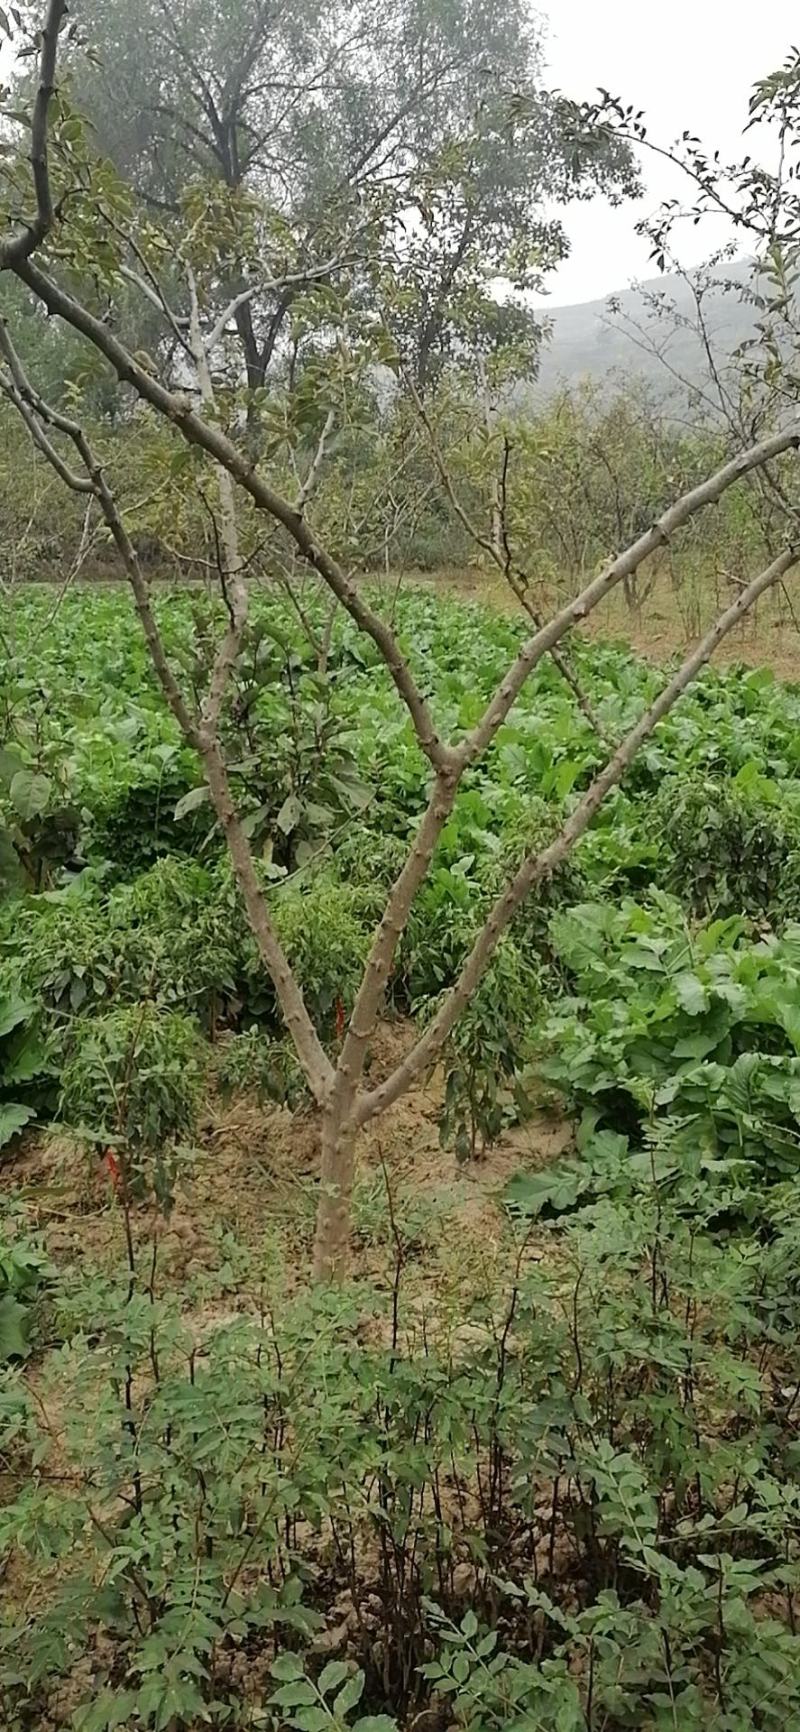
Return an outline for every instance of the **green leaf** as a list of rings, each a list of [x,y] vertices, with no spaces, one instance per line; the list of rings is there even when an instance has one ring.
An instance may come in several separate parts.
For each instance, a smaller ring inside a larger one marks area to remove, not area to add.
[[[303,1660],[299,1655],[289,1652],[283,1652],[276,1657],[271,1666],[271,1675],[280,1681],[293,1681],[305,1677],[305,1668]]]
[[[35,1031],[31,1031],[21,1040],[13,1043],[11,1056],[0,1066],[0,1079],[5,1087],[12,1085],[16,1086],[28,1082],[42,1074],[47,1064],[47,1048],[41,1038]]]
[[[331,1722],[330,1712],[324,1707],[317,1705],[313,1706],[302,1707],[288,1717],[288,1723],[299,1732],[330,1732]]]
[[[678,999],[679,1004],[689,1015],[694,1016],[701,1014],[708,1008],[708,994],[706,989],[694,974],[687,972],[676,975],[673,983]]]
[[[0,1037],[5,1036],[21,1023],[27,1020],[34,1012],[34,1005],[17,994],[11,994],[0,1000]]]
[[[333,1705],[333,1712],[337,1718],[342,1718],[357,1705],[361,1698],[364,1689],[365,1677],[363,1671],[357,1671],[348,1680],[335,1698]]]
[[[326,1664],[317,1682],[318,1690],[322,1695],[326,1695],[339,1687],[350,1674],[352,1668],[348,1662],[340,1660],[335,1660]]]
[[[282,1708],[293,1708],[297,1706],[314,1704],[317,1700],[317,1692],[312,1684],[306,1678],[301,1678],[284,1683],[270,1698],[271,1703]]]
[[[0,1300],[0,1365],[12,1357],[26,1357],[29,1350],[30,1312],[28,1307],[20,1303],[10,1294],[5,1294]]]
[[[520,1172],[513,1177],[504,1190],[503,1199],[506,1207],[523,1216],[536,1218],[546,1207],[557,1214],[574,1208],[586,1182],[576,1169],[562,1168],[548,1172],[532,1173]]]
[[[114,1732],[130,1720],[136,1706],[136,1693],[107,1687],[101,1690],[94,1700],[76,1710],[72,1722],[74,1732]]]
[[[35,1110],[32,1106],[28,1106],[17,1103],[0,1103],[0,1148],[6,1146],[24,1127],[35,1115]]]
[[[0,751],[0,780],[8,789],[16,775],[23,767],[23,761],[16,748],[2,747]]]
[[[205,786],[199,786],[189,791],[178,800],[175,806],[173,817],[176,822],[208,802],[210,798],[209,789]]]
[[[22,768],[14,775],[10,787],[10,797],[15,809],[23,821],[27,822],[45,811],[49,802],[52,786],[50,778],[40,773],[36,773],[28,768]]]
[[[277,827],[286,835],[290,834],[297,826],[302,815],[301,803],[295,794],[291,793],[285,799],[277,815],[276,820]]]

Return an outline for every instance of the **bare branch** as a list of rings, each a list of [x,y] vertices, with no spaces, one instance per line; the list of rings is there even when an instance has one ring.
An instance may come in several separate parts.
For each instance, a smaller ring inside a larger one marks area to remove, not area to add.
[[[121,265],[121,274],[126,281],[130,283],[167,322],[184,351],[188,349],[186,334],[188,320],[176,314],[170,306],[155,276],[150,271],[146,277],[125,264]]]
[[[560,610],[525,644],[489,703],[480,721],[456,750],[460,762],[471,763],[482,754],[509,713],[530,673],[544,654],[570,630],[586,618],[603,599],[626,577],[632,575],[651,554],[668,544],[673,534],[703,508],[718,501],[727,489],[783,452],[800,446],[800,425],[796,420],[791,426],[750,447],[722,466],[702,483],[686,492],[656,520],[654,524],[617,557],[571,601]]]
[[[412,378],[406,373],[404,379],[426,433],[436,469],[451,505],[463,527],[475,545],[487,553],[536,627],[541,628],[543,622],[529,594],[527,576],[515,567],[507,535],[505,503],[505,463],[501,487],[496,489],[493,504],[493,535],[487,538],[480,531],[458,495],[427,410]],[[564,652],[553,646],[550,651],[552,658],[593,730],[602,742],[608,744],[605,734]],[[483,406],[488,430],[492,430],[487,403]],[[507,446],[505,457],[507,464],[508,452]]]
[[[296,272],[290,272],[277,277],[267,276],[244,288],[231,299],[206,337],[206,349],[209,356],[222,339],[231,320],[258,295],[266,293],[283,294],[294,288],[300,289],[330,276],[334,270],[341,269],[350,261],[345,254],[335,255],[321,263]],[[348,244],[370,225],[365,221],[355,228]]]
[[[315,488],[326,453],[328,441],[335,425],[335,414],[331,408],[328,413],[319,438],[315,452],[310,464],[304,481],[301,486],[295,502],[295,510],[301,515]]]
[[[241,308],[250,303],[255,296],[266,286],[261,283],[251,285],[232,298],[205,339],[206,352],[209,358],[224,336],[227,326]]]
[[[23,225],[10,237],[0,244],[0,269],[13,268],[31,255],[52,228],[55,218],[49,172],[48,123],[50,106],[55,90],[55,79],[59,33],[67,11],[67,0],[49,0],[41,41],[38,80],[31,125],[31,148],[30,157],[36,201],[36,213],[31,222]]]
[[[216,736],[224,694],[238,655],[248,614],[248,596],[243,574],[243,563],[240,557],[234,487],[228,468],[223,463],[216,463],[215,470],[220,507],[224,568],[221,572],[223,591],[230,618],[212,669],[208,694],[203,707],[203,731],[211,738]],[[202,335],[196,282],[191,267],[186,266],[190,298],[190,346],[196,370],[201,400],[214,411],[215,397],[207,347]]]
[[[33,441],[68,488],[75,492],[90,494],[94,491],[91,481],[72,470],[49,438],[29,403],[19,391],[10,372],[0,369],[0,389],[17,410],[29,432]],[[0,333],[0,346],[5,353],[5,343]]]

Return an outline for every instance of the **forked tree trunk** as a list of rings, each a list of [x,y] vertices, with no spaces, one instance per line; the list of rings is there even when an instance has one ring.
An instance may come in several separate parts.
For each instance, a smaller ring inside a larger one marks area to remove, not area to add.
[[[314,1098],[321,1111],[321,1193],[314,1254],[314,1275],[320,1280],[340,1279],[346,1268],[356,1144],[359,1128],[391,1106],[436,1059],[514,915],[528,894],[565,859],[642,744],[747,610],[797,562],[800,546],[789,546],[758,575],[707,632],[609,757],[547,848],[528,854],[487,915],[461,971],[414,1045],[390,1074],[364,1093],[361,1088],[367,1046],[382,1008],[393,957],[465,772],[485,756],[541,656],[552,652],[590,720],[592,714],[560,648],[562,639],[700,510],[718,501],[726,489],[800,444],[798,421],[748,448],[682,496],[545,623],[539,622],[505,541],[503,518],[505,471],[490,537],[474,531],[432,438],[434,460],[457,517],[509,579],[536,628],[517,653],[471,731],[450,743],[441,738],[424,687],[418,683],[391,625],[371,607],[346,570],[320,543],[304,512],[324,454],[330,415],[305,482],[294,502],[275,490],[212,416],[206,419],[143,367],[103,321],[33,261],[33,253],[57,221],[48,170],[48,110],[54,87],[58,33],[66,10],[65,0],[49,0],[31,130],[31,159],[37,214],[0,241],[0,271],[11,270],[44,306],[90,342],[140,398],[217,465],[221,508],[230,525],[220,575],[230,618],[215,654],[206,700],[196,714],[187,703],[163,645],[135,550],[103,471],[78,424],[45,403],[27,380],[2,320],[0,346],[8,371],[0,370],[0,390],[16,406],[48,462],[74,492],[94,494],[125,564],[156,673],[186,740],[198,751],[259,949]],[[341,1051],[334,1067],[321,1043],[271,919],[246,833],[233,801],[219,729],[225,694],[241,645],[249,598],[236,540],[234,483],[274,525],[279,525],[359,629],[369,635],[406,708],[418,743],[435,776],[426,810],[378,924]],[[214,407],[208,358],[230,315],[227,309],[207,340],[201,335],[196,294],[191,277],[193,339],[204,397]],[[51,438],[53,429],[67,437],[80,457],[80,473],[73,472]],[[430,426],[414,383],[409,388],[424,425]]]
[[[329,1100],[322,1109],[320,1143],[320,1191],[317,1212],[313,1257],[313,1280],[325,1283],[342,1281],[347,1272],[350,1236],[351,1204],[355,1167],[356,1148],[359,1131],[352,1115],[353,1099],[341,1104],[334,1089]]]

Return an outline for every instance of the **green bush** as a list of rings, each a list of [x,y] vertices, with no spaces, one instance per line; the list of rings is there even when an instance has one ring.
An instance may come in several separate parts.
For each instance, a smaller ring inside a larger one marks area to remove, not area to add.
[[[11,1236],[5,1228],[0,1240],[0,1365],[11,1359],[25,1358],[29,1352],[34,1316],[34,1304],[46,1282],[55,1275],[55,1270],[41,1243],[22,1236]],[[0,1418],[4,1417],[0,1402]]]
[[[52,1064],[48,1046],[41,1033],[35,1005],[24,998],[11,982],[4,988],[0,986],[0,1150],[40,1111],[49,1105],[49,1097],[52,1092]]]
[[[127,988],[132,997],[152,996],[165,1005],[187,1010],[198,1017],[212,1038],[219,1024],[225,1024],[238,1016],[245,957],[244,920],[232,917],[226,871],[207,869],[195,862],[168,857],[156,863],[148,872],[112,892],[108,904],[108,918],[112,931],[111,941],[121,961]]]
[[[92,857],[109,861],[119,873],[128,874],[144,871],[160,858],[173,854],[196,855],[207,841],[214,824],[213,813],[207,803],[197,806],[176,819],[176,809],[197,784],[197,770],[192,762],[161,762],[156,758],[142,768],[140,781],[108,789],[95,808],[89,841]]]
[[[213,1034],[218,1022],[227,1020],[241,990],[244,946],[240,925],[234,918],[220,875],[189,860],[167,856],[128,884],[116,885],[104,896],[102,884],[82,892],[72,889],[54,898],[28,899],[7,925],[4,946],[25,985],[52,1023],[105,1006],[108,1002],[137,1002],[145,997],[196,1013]]]
[[[523,957],[511,934],[505,933],[489,965],[443,1050],[444,1099],[440,1122],[440,1136],[444,1146],[453,1146],[459,1161],[473,1160],[496,1142],[504,1128],[519,1117],[527,1105],[522,1083],[530,1029],[537,1022],[541,1006],[541,974]]]
[[[333,1038],[353,1003],[369,944],[371,925],[365,905],[369,899],[358,887],[340,884],[329,874],[324,872],[272,890],[270,910],[276,929],[301,986],[311,1017],[327,1039]],[[245,941],[244,992],[248,1012],[279,1027],[280,1018],[275,995],[253,940],[248,934]]]
[[[389,1732],[444,1700],[453,1724],[473,1730],[525,1725],[542,1732],[663,1727],[689,1732],[782,1732],[800,1716],[800,1647],[793,1606],[800,1578],[796,1414],[800,1361],[800,1212],[795,1194],[739,1241],[708,1230],[689,1177],[676,1195],[649,1166],[618,1160],[615,1187],[540,1230],[550,1254],[526,1255],[527,1237],[509,1238],[505,1275],[482,1297],[460,1260],[453,1293],[420,1312],[417,1293],[404,1293],[404,1229],[387,1235],[398,1256],[395,1283],[294,1296],[251,1264],[250,1307],[203,1326],[181,1312],[181,1297],[153,1291],[149,1257],[137,1280],[82,1269],[62,1285],[57,1315],[68,1340],[46,1369],[25,1421],[41,1470],[14,1489],[0,1516],[2,1542],[44,1577],[33,1603],[27,1574],[11,1576],[0,1663],[6,1723],[22,1732],[58,1718],[66,1696],[75,1732],[272,1723],[318,1732]],[[341,1651],[329,1651],[345,1605],[356,1603]],[[61,1421],[55,1438],[45,1424],[56,1393]]]
[[[111,1146],[124,1165],[125,1174],[133,1194],[152,1192],[164,1207],[171,1199],[176,1144],[192,1136],[196,1122],[202,1073],[201,1050],[196,1023],[184,1015],[146,1003],[126,1006],[92,1018],[77,1019],[70,1031],[62,1074],[61,1110],[64,1118],[96,1144]]]
[[[3,949],[17,970],[25,990],[35,997],[49,1026],[61,1024],[64,1018],[102,1006],[110,997],[125,996],[127,963],[98,894],[79,895],[70,890],[54,899],[31,898],[15,909],[14,921],[7,924]],[[145,963],[140,941],[135,954],[136,974]],[[127,983],[129,992],[139,983]]]
[[[534,968],[554,961],[550,939],[550,922],[554,913],[579,901],[588,891],[587,877],[581,863],[570,857],[542,880],[525,900],[512,923],[511,931],[521,952]],[[489,874],[489,882],[493,896],[497,895],[515,874],[525,857],[546,847],[557,835],[560,825],[560,814],[544,801],[535,797],[526,803],[526,812],[507,828]]]
[[[668,1122],[673,1128],[672,1145],[700,1172],[714,1173],[732,1205],[745,1207],[755,1176],[772,1183],[796,1174],[800,1157],[800,927],[787,927],[783,935],[755,943],[745,937],[744,923],[735,917],[691,930],[678,901],[654,892],[649,908],[625,899],[620,905],[586,903],[553,918],[552,937],[559,959],[572,980],[577,996],[560,1000],[540,1030],[535,1074],[561,1089],[571,1105],[594,1108],[607,1127],[641,1145],[643,1135]]]
[[[253,1091],[261,1100],[288,1107],[293,1111],[310,1103],[311,1096],[291,1040],[271,1038],[256,1026],[227,1037],[221,1042],[214,1074],[223,1094],[230,1095],[239,1090]]]
[[[800,913],[800,809],[787,801],[775,784],[762,776],[742,775],[720,782],[698,777],[668,779],[652,804],[652,827],[667,852],[665,882],[694,914],[745,914],[756,919],[797,918]]]

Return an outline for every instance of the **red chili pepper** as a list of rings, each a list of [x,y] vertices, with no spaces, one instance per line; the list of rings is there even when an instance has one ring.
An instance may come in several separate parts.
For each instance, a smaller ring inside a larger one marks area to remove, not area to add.
[[[121,1177],[120,1168],[114,1150],[110,1148],[106,1150],[105,1159],[105,1164],[109,1173],[114,1190],[118,1191]]]
[[[341,1039],[344,1033],[345,1027],[345,1008],[341,998],[337,998],[335,1008],[335,1026],[337,1038]]]

